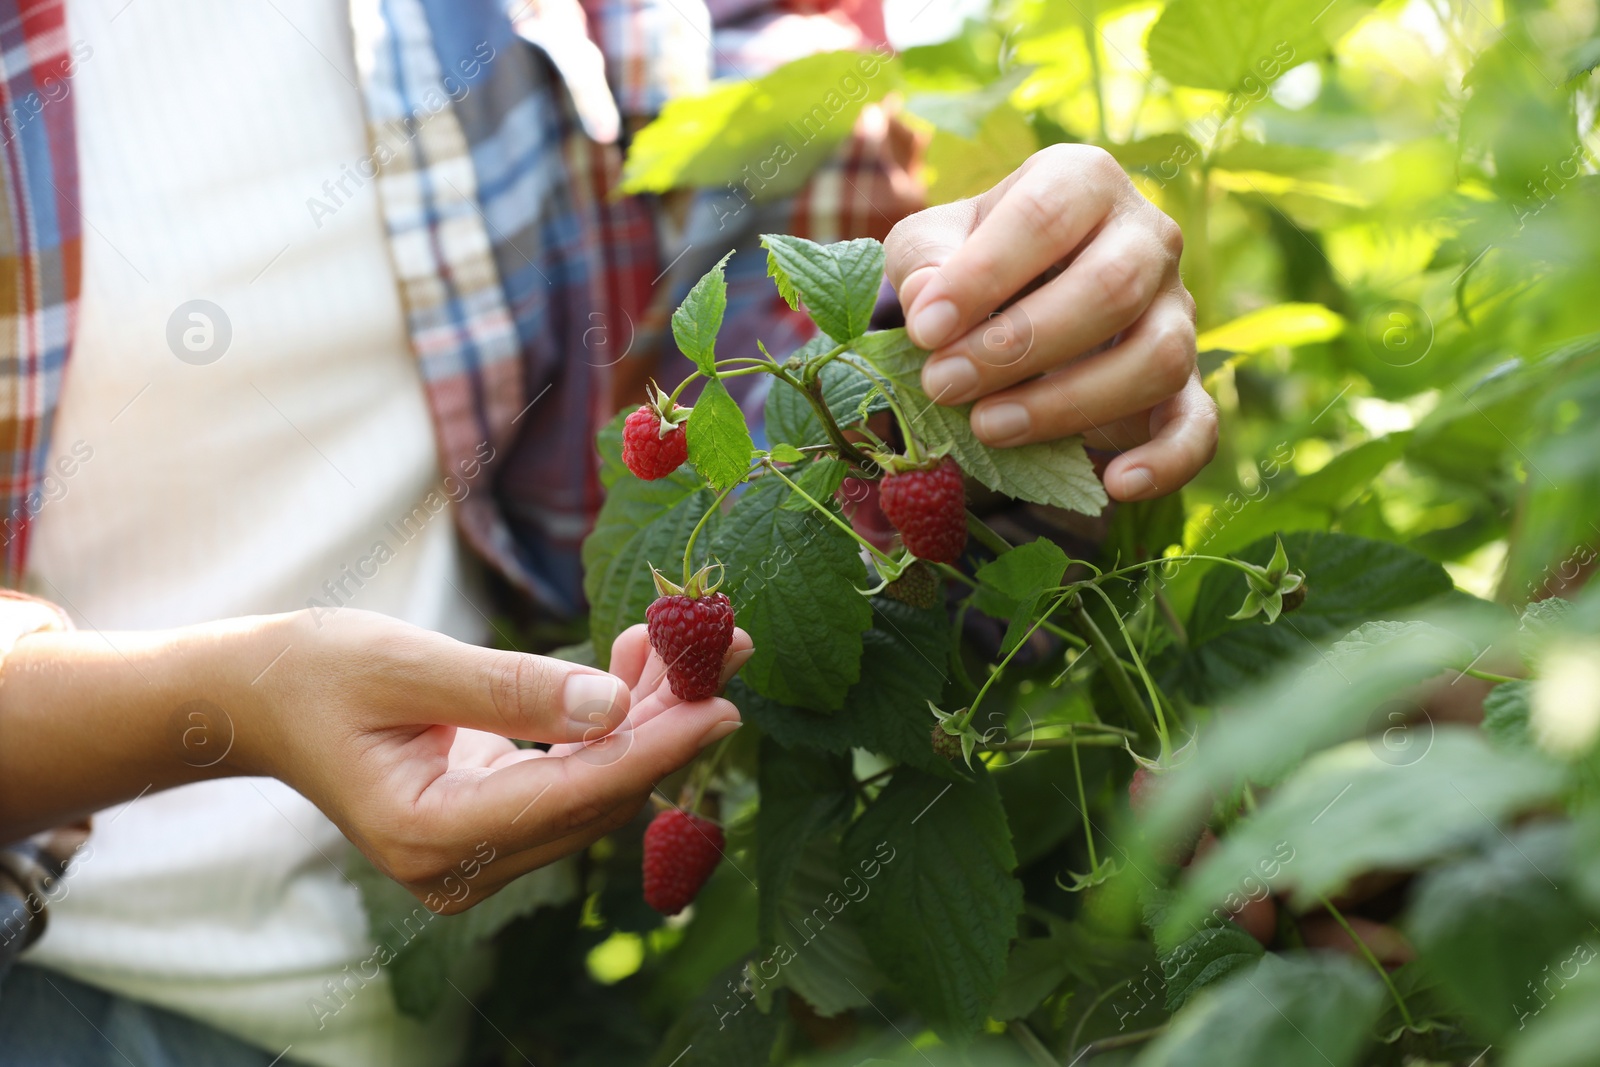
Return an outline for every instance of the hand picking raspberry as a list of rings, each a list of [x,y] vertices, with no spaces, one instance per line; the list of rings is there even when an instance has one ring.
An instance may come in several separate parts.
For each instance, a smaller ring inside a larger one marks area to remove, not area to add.
[[[725,656],[732,642],[735,619],[731,603],[725,594],[704,587],[705,571],[700,571],[682,588],[673,585],[658,573],[654,576],[661,596],[645,611],[651,646],[666,664],[668,679],[672,692],[683,701],[699,701],[715,696],[722,683],[721,675]]]

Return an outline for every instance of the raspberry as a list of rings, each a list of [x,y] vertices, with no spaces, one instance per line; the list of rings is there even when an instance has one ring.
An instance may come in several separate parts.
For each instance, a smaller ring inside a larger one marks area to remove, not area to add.
[[[656,410],[647,405],[641,407],[627,417],[624,424],[622,457],[624,463],[635,476],[643,480],[655,480],[668,476],[686,461],[688,452],[687,438],[682,425],[675,425],[665,433],[661,433],[662,419]]]
[[[899,579],[888,584],[884,590],[885,595],[916,608],[930,609],[940,605],[942,590],[937,576],[932,567],[921,561],[914,563],[904,571]]]
[[[1136,767],[1129,784],[1129,792],[1130,808],[1135,817],[1142,819],[1154,799],[1157,783],[1156,776],[1148,769],[1141,765]]]
[[[718,689],[725,655],[731,644],[734,626],[734,611],[726,594],[715,592],[696,597],[680,594],[663,595],[652,603],[646,612],[650,644],[665,662],[671,691],[684,701],[698,701],[714,696]]]
[[[668,810],[657,815],[646,830],[643,841],[643,895],[647,904],[663,915],[675,915],[689,905],[720,862],[725,840],[721,828],[709,820],[682,810]]]
[[[1294,612],[1304,604],[1308,594],[1308,585],[1303,581],[1295,589],[1283,595],[1281,609],[1284,614]]]
[[[880,485],[881,510],[899,532],[906,548],[915,556],[933,562],[953,563],[958,560],[967,540],[962,472],[953,458],[946,457],[935,466],[886,475]]]
[[[962,753],[962,743],[959,737],[950,733],[944,729],[942,723],[935,723],[932,732],[932,747],[935,754],[949,760],[953,760],[960,757]]]

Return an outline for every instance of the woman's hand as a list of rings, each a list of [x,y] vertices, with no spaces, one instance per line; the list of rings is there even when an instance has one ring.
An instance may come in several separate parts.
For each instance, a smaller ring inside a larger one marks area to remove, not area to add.
[[[155,634],[41,634],[22,639],[6,662],[0,704],[0,834],[9,839],[155,789],[229,774],[279,777],[311,800],[377,865],[433,908],[447,913],[471,907],[522,873],[580,850],[634,816],[657,782],[739,725],[737,708],[720,698],[684,704],[671,694],[641,625],[628,630],[613,645],[613,674],[552,659],[478,648],[375,614],[346,609],[318,619],[308,612],[240,620]],[[750,638],[737,630],[723,679],[750,657]],[[515,747],[507,737],[552,743],[549,753]],[[470,868],[469,892],[458,891]]]
[[[1083,433],[1089,445],[1121,452],[1105,469],[1106,488],[1114,498],[1136,501],[1173,492],[1194,476],[1210,459],[1216,447],[1216,410],[1196,371],[1195,307],[1178,274],[1183,235],[1175,223],[1142,197],[1109,154],[1090,145],[1060,145],[1040,151],[1003,182],[975,199],[923,211],[900,222],[888,239],[888,278],[900,295],[912,341],[933,352],[923,371],[922,387],[938,404],[974,403],[970,421],[976,436],[991,446],[1007,447]]]

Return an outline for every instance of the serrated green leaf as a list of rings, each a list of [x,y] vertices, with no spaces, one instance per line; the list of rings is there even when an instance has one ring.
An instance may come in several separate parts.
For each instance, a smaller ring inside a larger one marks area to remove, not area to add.
[[[1454,583],[1442,566],[1403,546],[1340,534],[1301,532],[1283,534],[1283,543],[1293,567],[1306,575],[1307,596],[1302,607],[1269,627],[1257,621],[1230,619],[1247,587],[1246,579],[1234,568],[1215,565],[1203,578],[1188,624],[1190,644],[1182,665],[1184,683],[1195,700],[1213,700],[1267,675],[1273,667],[1294,659],[1314,643],[1345,632],[1367,620],[1390,618],[1450,591]],[[1233,554],[1238,560],[1263,566],[1269,562],[1277,543],[1271,534]]]
[[[888,409],[887,400],[880,395],[872,399],[874,385],[861,371],[836,359],[823,366],[819,373],[824,402],[841,429],[860,424],[869,414]],[[765,425],[769,440],[786,442],[801,447],[828,443],[827,434],[804,395],[786,383],[775,381],[768,395],[765,410]],[[806,343],[796,354],[808,358],[830,350],[833,346],[823,336]]]
[[[1040,602],[1046,591],[1059,586],[1070,559],[1060,547],[1046,538],[1040,538],[1002,554],[979,569],[976,576],[987,594],[980,606],[986,613],[1009,619],[1009,624],[1001,644],[1001,651],[1006,654],[1016,647],[1040,608]]]
[[[823,753],[813,750],[785,748],[769,737],[763,737],[759,753],[759,781],[761,804],[757,818],[757,867],[760,896],[759,932],[764,944],[770,945],[775,935],[778,904],[808,842],[843,826],[853,813],[855,799],[854,780],[848,755]]]
[[[1230,921],[1206,926],[1160,957],[1160,966],[1167,986],[1166,1009],[1175,1013],[1199,991],[1255,964],[1265,952],[1258,941]]]
[[[968,1037],[980,1028],[1004,978],[1008,951],[1022,907],[1022,888],[1011,875],[1016,862],[998,792],[985,773],[964,784],[949,783],[909,770],[901,770],[846,834],[843,852],[847,863],[855,865],[874,859],[883,862],[874,892],[862,900],[859,928],[876,964],[936,1030],[953,1037]]]
[[[861,679],[849,692],[838,714],[821,714],[760,696],[740,676],[729,686],[728,695],[752,723],[782,744],[838,752],[861,748],[893,758],[952,781],[962,777],[952,764],[932,751],[931,733],[934,722],[927,703],[941,699],[947,674],[952,632],[944,611],[918,609],[884,597],[873,598],[873,626],[862,636]]]
[[[778,463],[793,464],[802,463],[805,459],[805,454],[792,445],[784,443],[777,443],[769,451],[770,458]]]
[[[928,353],[913,345],[902,330],[874,332],[856,345],[857,354],[891,382],[917,437],[932,450],[949,450],[966,473],[993,490],[1018,499],[1061,507],[1087,514],[1098,514],[1108,501],[1105,490],[1083,448],[1082,439],[1076,437],[1006,449],[993,449],[979,442],[970,428],[970,405],[947,407],[933,404],[920,388],[920,374]]]
[[[810,841],[795,857],[793,874],[777,904],[775,947],[765,951],[759,968],[779,970],[781,981],[825,1017],[870,1003],[869,998],[884,982],[860,937],[856,921],[859,902],[876,889],[876,879],[868,874],[881,873],[882,865],[870,865],[864,870],[842,866],[838,841],[828,836]]]
[[[671,323],[674,338],[680,350],[709,378],[716,378],[715,343],[723,322],[727,301],[725,266],[732,254],[731,250],[693,286],[684,301],[673,313]]]
[[[825,503],[830,502],[848,474],[849,464],[830,456],[819,456],[803,469],[796,483],[810,499]],[[811,511],[813,506],[804,498],[797,493],[791,495],[782,505],[785,509],[795,511]]]
[[[1529,731],[1532,685],[1524,680],[1497,684],[1484,699],[1482,728],[1485,735],[1496,747],[1515,750],[1532,749],[1533,741]]]
[[[726,591],[733,602],[738,622],[753,637],[754,653],[740,674],[756,691],[777,701],[820,710],[835,710],[843,704],[846,692],[861,678],[862,634],[872,623],[872,610],[857,590],[868,583],[856,542],[835,524],[814,512],[798,513],[781,508],[792,490],[775,478],[768,477],[749,488],[719,525],[713,552],[726,567]]]
[[[784,299],[795,309],[799,300],[823,333],[841,345],[867,333],[882,281],[886,255],[881,243],[868,237],[824,246],[799,237],[768,234],[760,239],[769,254],[769,276],[774,278]]]
[[[839,51],[801,57],[762,77],[722,82],[703,95],[674,98],[666,104],[658,118],[633,137],[624,169],[624,193],[661,192],[681,187],[718,188],[735,182],[744,196],[759,203],[794,193],[850,133],[863,107],[881,98],[899,84],[899,64],[869,53]],[[842,90],[853,85],[860,88],[848,95]]]
[[[1407,927],[1426,967],[1473,1032],[1494,1043],[1520,1029],[1519,1016],[1540,1011],[1545,1001],[1536,994],[1542,969],[1572,951],[1590,928],[1576,900],[1562,888],[1572,836],[1567,824],[1529,826],[1506,839],[1496,838],[1486,852],[1428,873],[1419,885],[1408,913]]]
[[[720,492],[740,483],[748,473],[755,448],[742,411],[721,382],[713,380],[707,383],[691,412],[686,426],[689,460],[711,487]]]
[[[1242,90],[1247,100],[1265,96],[1263,89],[1292,66],[1320,57],[1328,49],[1316,26],[1319,5],[1293,0],[1172,0],[1150,31],[1147,48],[1152,69],[1174,84],[1225,91]]]
[[[385,965],[395,1003],[404,1014],[418,1018],[432,1017],[448,988],[447,981],[472,950],[484,943],[510,922],[542,906],[571,900],[580,889],[575,866],[562,862],[527,873],[467,911],[454,915],[436,915],[405,889],[375,869],[366,858],[352,849],[345,873],[359,889],[372,940],[394,958]],[[494,850],[485,845],[463,857],[457,884],[469,895],[497,859]],[[474,864],[478,873],[468,878],[469,864]]]
[[[1409,754],[1405,762],[1389,762],[1381,747],[1363,739],[1319,753],[1280,786],[1254,815],[1238,823],[1215,851],[1191,868],[1191,879],[1166,919],[1171,928],[1181,928],[1233,893],[1245,877],[1260,877],[1259,865],[1287,843],[1294,857],[1278,866],[1272,886],[1304,908],[1363,872],[1380,869],[1410,869],[1446,854],[1477,838],[1493,834],[1505,819],[1555,798],[1563,787],[1563,771],[1540,757],[1492,751],[1476,731],[1460,727],[1438,727],[1425,751]]]
[[[657,596],[650,570],[651,564],[670,569],[680,563],[691,531],[715,500],[690,470],[682,468],[665,478],[648,482],[632,477],[614,479],[592,531],[583,543],[584,591],[590,606],[591,636],[599,666],[608,666],[612,643],[623,630],[644,620],[644,611]],[[608,441],[602,436],[602,463],[614,462],[620,469],[620,460],[608,454]],[[614,443],[620,453],[620,434]]]
[[[1369,1040],[1368,1029],[1377,1020],[1384,993],[1379,980],[1361,963],[1348,957],[1329,955],[1285,956],[1267,955],[1251,970],[1241,971],[1188,1004],[1159,1038],[1135,1062],[1135,1067],[1281,1067],[1313,1063],[1330,1067],[1351,1067]]]

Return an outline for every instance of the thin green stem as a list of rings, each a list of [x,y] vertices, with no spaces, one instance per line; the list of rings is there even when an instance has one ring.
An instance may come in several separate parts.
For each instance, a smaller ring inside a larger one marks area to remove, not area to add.
[[[1523,680],[1512,677],[1475,669],[1469,668],[1459,672],[1471,677],[1495,683],[1503,683]]]
[[[1071,748],[1078,800],[1078,805],[1082,819],[1086,840],[1091,872],[1097,872],[1099,867],[1093,840],[1092,826],[1088,817],[1086,796],[1078,748],[1075,744]]]
[[[1163,758],[1169,755],[1171,750],[1170,736],[1158,690],[1148,672],[1117,609],[1107,594],[1096,584],[1090,583],[1086,586],[1102,598],[1116,623],[1145,687],[1153,709]]]
[[[1052,602],[1022,636],[994,669],[980,688],[973,701],[959,722],[961,728],[969,725],[985,695],[1001,675],[1011,660],[1046,619],[1070,597],[1072,593],[1063,593]]]
[[[1071,613],[1072,622],[1086,640],[1088,645],[1095,653],[1105,671],[1108,682],[1138,728],[1141,736],[1161,742],[1161,734],[1151,713],[1135,689],[1111,643],[1080,602]]]
[[[885,565],[892,566],[894,561],[875,546],[863,538],[831,509],[820,503],[813,498],[769,460],[765,459],[761,462],[774,474],[817,511],[841,529],[860,545],[867,549],[874,559]]]
[[[1370,965],[1376,972],[1387,988],[1397,1007],[1402,1020],[1408,1029],[1415,1029],[1415,1024],[1404,1000],[1393,983],[1388,973],[1367,945],[1356,933],[1342,914],[1327,897],[1323,896],[1318,898],[1325,908],[1350,938]]]
[[[986,547],[998,554],[1002,554],[1011,550],[1013,546],[969,509],[967,513],[967,527],[970,534]]]
[[[688,586],[692,573],[693,550],[697,539],[710,517],[718,511],[727,497],[739,484],[743,484],[744,478],[740,482],[722,491],[694,527],[686,544],[683,560],[683,585]]]
[[[692,814],[698,815],[700,802],[733,738],[730,734],[719,743],[710,760],[705,765],[705,769],[700,773],[690,804],[686,809]]]
[[[1006,1025],[1012,1036],[1027,1054],[1030,1060],[1038,1067],[1060,1067],[1058,1062],[1026,1023],[1020,1020],[1013,1020]]]
[[[665,406],[668,411],[672,409],[685,389],[693,382],[705,376],[701,371],[696,370],[683,380],[671,393]]]
[[[1099,44],[1099,37],[1094,12],[1096,8],[1092,6],[1086,11],[1079,9],[1085,43],[1089,54],[1092,79],[1097,109],[1097,119],[1101,144],[1108,143],[1109,137],[1106,104]]]
[[[847,361],[849,365],[867,377],[882,391],[891,411],[900,427],[904,441],[906,456],[914,462],[920,462],[922,457],[916,442],[911,421],[905,414],[888,382],[879,375],[874,368],[864,362]]]
[[[807,364],[804,370],[802,381],[808,386],[815,382],[822,367],[850,349],[848,343],[838,345],[833,349]]]
[[[822,425],[830,441],[837,450],[840,458],[862,469],[866,469],[870,462],[867,457],[846,438],[823,399],[814,389],[807,387],[781,366],[774,366],[768,370],[781,381],[800,392],[805,398]]]
[[[982,751],[993,752],[1027,752],[1037,750],[1046,750],[1083,747],[1120,747],[1124,741],[1123,736],[1112,734],[1093,734],[1079,737],[1027,738],[989,744],[982,747]]]

